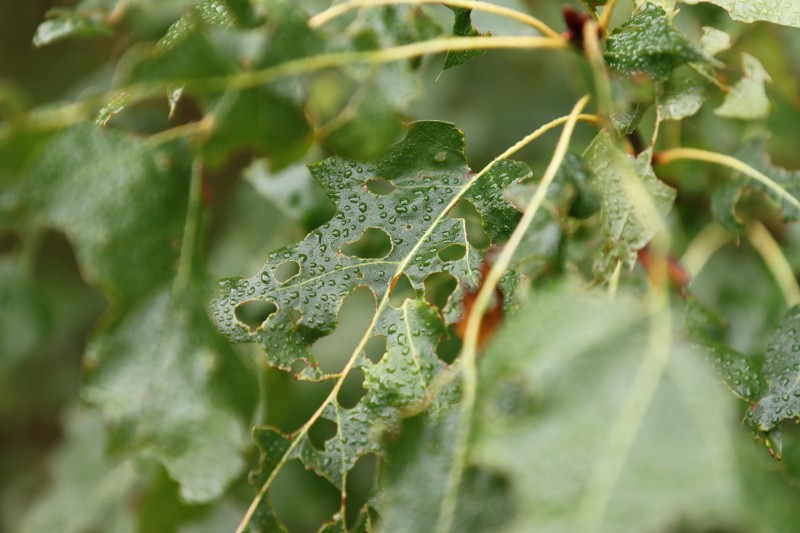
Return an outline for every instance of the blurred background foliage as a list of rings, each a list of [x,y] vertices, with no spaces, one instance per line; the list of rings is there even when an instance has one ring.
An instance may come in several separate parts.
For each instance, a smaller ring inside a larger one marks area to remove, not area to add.
[[[162,466],[105,454],[106,436],[99,413],[79,400],[87,338],[98,328],[109,304],[101,293],[87,285],[69,241],[57,230],[0,224],[0,489],[0,531],[230,531],[236,527],[253,495],[244,470],[219,500],[204,504],[187,504]],[[590,75],[580,55],[505,51],[485,53],[467,65],[440,73],[443,55],[423,59],[416,94],[401,120],[435,119],[453,122],[465,132],[471,168],[478,169],[536,127],[566,113],[587,87]],[[37,48],[31,42],[49,10],[72,7],[76,2],[49,0],[0,0],[0,120],[10,123],[18,113],[62,101],[78,101],[112,88],[122,60],[141,43],[154,43],[196,1],[136,1],[99,36],[66,39]],[[269,251],[297,240],[332,215],[332,207],[300,163],[273,170],[247,152],[230,157],[226,148],[205,177],[213,197],[208,206],[204,263],[211,278],[251,275],[261,267]],[[800,30],[766,23],[733,23],[724,10],[706,4],[682,7],[674,23],[696,42],[704,25],[730,32],[735,45],[717,57],[732,68],[721,73],[737,80],[740,51],[758,57],[773,80],[767,88],[773,108],[765,124],[720,119],[708,104],[694,117],[664,126],[662,143],[696,146],[724,153],[735,153],[744,138],[769,130],[768,148],[776,165],[799,169],[798,128],[800,121]],[[746,243],[729,242],[690,285],[694,295],[728,319],[727,342],[736,349],[759,357],[785,310],[784,298],[757,253]],[[331,385],[295,381],[290,375],[268,368],[258,347],[245,344],[234,349],[256,380],[259,393],[251,425],[267,423],[290,432],[308,419]],[[275,511],[292,531],[314,531],[338,509],[338,492],[296,462],[280,473],[270,494]],[[660,172],[659,177],[679,190],[676,210],[670,218],[676,257],[711,218],[706,184],[717,181],[718,169],[682,162]],[[337,331],[315,344],[311,351],[330,368],[339,368],[368,324],[375,302],[367,291],[359,290],[346,299]],[[189,101],[169,120],[166,98],[147,99],[112,119],[108,126],[148,134],[197,118],[198,111]],[[51,133],[46,131],[17,136],[0,148],[0,174],[10,181],[28,170]],[[561,30],[563,5],[580,9],[580,3],[548,0],[505,0],[494,2],[528,11]],[[324,116],[334,99],[353,90],[352,81],[321,75],[307,107]],[[371,455],[358,463],[351,480],[355,509],[375,485],[376,461]],[[800,227],[767,221],[795,268],[800,264]],[[538,175],[548,162],[556,137],[552,134],[518,154]],[[472,21],[483,33],[520,34],[520,26],[477,12]],[[313,145],[303,158],[310,164],[337,150],[337,142]],[[587,146],[595,131],[587,126],[578,130],[574,145]],[[451,12],[433,7],[430,12],[444,28],[450,26]],[[328,6],[324,0],[309,0],[302,5],[310,14]],[[245,449],[246,465],[255,466],[259,454],[251,443]],[[654,117],[646,115],[641,130],[650,132]],[[312,439],[325,440],[325,427],[312,431]],[[617,23],[631,8],[621,1]],[[397,141],[404,131],[400,127],[389,134]],[[620,91],[646,91],[626,85]]]

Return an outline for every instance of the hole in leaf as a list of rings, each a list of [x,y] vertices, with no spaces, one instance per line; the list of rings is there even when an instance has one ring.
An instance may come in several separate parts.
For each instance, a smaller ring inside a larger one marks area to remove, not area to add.
[[[462,342],[461,338],[456,334],[455,325],[449,325],[437,346],[436,352],[439,359],[448,364],[453,363],[461,350]]]
[[[238,320],[249,328],[251,332],[255,332],[267,319],[271,315],[277,311],[277,307],[274,303],[262,300],[250,300],[238,304],[235,309],[235,316]]]
[[[455,261],[463,258],[466,254],[466,246],[459,244],[451,244],[439,250],[438,255],[441,260],[446,262]]]
[[[346,522],[351,529],[358,522],[359,514],[375,488],[376,474],[378,466],[378,461],[374,454],[368,454],[358,459],[355,465],[348,473],[346,484],[347,493],[346,510]]]
[[[361,238],[356,241],[348,243],[342,246],[342,253],[349,256],[367,259],[375,259],[382,258],[388,255],[392,248],[392,241],[390,236],[383,230],[376,228],[367,228],[362,235]]]
[[[365,287],[360,287],[348,295],[343,301],[337,316],[338,321],[334,331],[330,334],[318,340],[311,346],[310,351],[319,361],[321,369],[328,374],[341,371],[357,346],[358,341],[364,334],[373,317],[375,310],[375,300],[372,291]]]
[[[282,467],[275,478],[272,486],[268,493],[268,499],[276,515],[289,531],[298,531],[305,532],[316,531],[339,510],[341,497],[340,492],[327,481],[314,473],[305,469],[300,460],[292,460]],[[313,506],[308,504],[314,502]]]
[[[502,529],[504,525],[513,519],[515,512],[510,483],[506,477],[486,469],[474,467],[470,467],[464,472],[459,493],[454,530],[462,530],[467,527],[476,531],[489,531]]]
[[[370,338],[365,345],[365,352],[368,359],[376,364],[381,360],[386,352],[386,336],[382,335],[377,335]]]
[[[417,295],[416,291],[413,287],[407,275],[401,274],[392,284],[389,301],[392,306],[396,308],[400,308],[406,299],[416,299]]]
[[[293,328],[296,327],[302,318],[302,312],[298,309],[294,308],[292,309],[291,309],[289,313],[291,322]]]
[[[388,195],[396,189],[396,186],[388,180],[381,178],[372,178],[367,181],[366,184],[367,189],[372,193],[378,195]]]
[[[275,276],[276,280],[280,283],[284,283],[286,282],[295,276],[300,273],[300,264],[296,261],[291,260],[283,263],[276,268],[275,272]]]
[[[489,246],[490,240],[483,227],[483,220],[479,212],[473,203],[466,200],[460,200],[447,215],[453,218],[462,218],[465,222],[468,243],[477,249],[484,249]]]
[[[309,428],[308,433],[309,439],[313,447],[319,450],[324,450],[325,443],[336,435],[337,431],[337,424],[330,420],[321,417]]]
[[[426,277],[424,281],[424,297],[427,302],[441,310],[445,307],[450,297],[456,288],[457,284],[456,278],[451,274],[444,272],[437,272]]]
[[[355,407],[366,391],[363,387],[364,375],[362,371],[357,368],[353,368],[348,374],[338,395],[337,399],[342,406],[349,409]]]

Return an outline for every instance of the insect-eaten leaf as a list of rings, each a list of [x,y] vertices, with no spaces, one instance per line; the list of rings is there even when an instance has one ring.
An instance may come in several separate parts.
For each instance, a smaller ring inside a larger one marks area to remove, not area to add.
[[[632,267],[636,260],[638,251],[650,241],[661,224],[660,220],[671,208],[676,196],[676,191],[658,180],[651,167],[649,149],[635,158],[628,155],[615,146],[609,134],[603,130],[593,141],[583,154],[584,161],[594,175],[594,184],[600,196],[601,206],[601,232],[606,241],[603,251],[596,261],[596,270],[601,277],[608,275],[619,261]]]
[[[248,279],[234,278],[221,281],[221,293],[211,305],[218,328],[232,340],[261,343],[272,366],[297,372],[301,379],[344,379],[323,374],[307,349],[313,342],[333,331],[343,299],[358,287],[368,287],[377,300],[376,315],[347,365],[364,373],[364,394],[353,408],[344,408],[333,395],[326,400],[319,415],[337,425],[336,433],[320,450],[311,445],[306,427],[287,437],[268,427],[256,433],[264,451],[278,449],[282,457],[264,457],[267,465],[257,477],[260,483],[269,477],[269,468],[279,468],[291,459],[298,459],[342,491],[349,471],[360,457],[370,453],[381,455],[381,433],[396,427],[400,419],[423,411],[436,413],[457,401],[458,391],[452,380],[441,381],[448,367],[435,353],[446,326],[462,318],[464,293],[478,287],[481,255],[467,240],[464,220],[446,216],[461,198],[474,204],[482,216],[485,229],[496,244],[508,238],[521,214],[501,194],[511,183],[531,176],[527,165],[505,160],[476,177],[466,165],[463,133],[450,124],[439,122],[412,123],[406,138],[381,159],[372,163],[348,161],[335,156],[311,167],[312,176],[338,208],[334,217],[296,244],[272,252],[262,271]],[[442,309],[434,307],[423,298],[426,281],[431,275],[445,273],[460,281]],[[236,308],[255,299],[274,303],[276,310],[254,331],[236,318]],[[390,240],[388,251],[359,258],[359,247],[347,246],[364,238],[375,230]],[[384,354],[368,358],[365,348],[375,336],[385,339]],[[400,302],[389,297],[403,278],[410,287],[411,296]],[[299,266],[291,277],[277,275],[286,262]]]
[[[656,80],[665,80],[675,68],[689,62],[703,62],[711,60],[710,56],[699,47],[690,42],[686,37],[673,26],[665,11],[661,8],[649,2],[641,10],[635,13],[618,28],[609,35],[604,56],[608,64],[612,69],[627,75],[643,72]]]

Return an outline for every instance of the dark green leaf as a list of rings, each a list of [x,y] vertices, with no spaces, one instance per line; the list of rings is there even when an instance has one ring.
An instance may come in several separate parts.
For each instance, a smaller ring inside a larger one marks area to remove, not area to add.
[[[455,16],[452,33],[456,36],[467,37],[472,37],[481,35],[479,31],[472,25],[471,14],[471,9],[456,7],[450,7]],[[442,70],[444,70],[461,65],[485,53],[485,50],[466,50],[462,51],[452,51],[447,53]]]
[[[649,108],[651,104],[636,102],[625,110],[611,113],[610,118],[619,138],[623,138],[636,130],[644,115]]]
[[[761,431],[769,432],[775,428],[781,421],[794,418],[800,415],[800,349],[800,307],[796,307],[788,311],[767,348],[764,375],[767,382],[766,393],[751,414],[751,419]]]
[[[709,61],[710,57],[701,49],[690,42],[678,30],[673,27],[665,11],[659,7],[649,2],[608,36],[605,58],[611,68],[627,75],[642,72],[657,80],[665,80],[676,67],[689,62]]]

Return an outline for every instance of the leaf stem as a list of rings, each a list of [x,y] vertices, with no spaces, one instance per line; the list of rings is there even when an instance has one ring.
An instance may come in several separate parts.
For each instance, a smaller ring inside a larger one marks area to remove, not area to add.
[[[747,231],[748,239],[764,261],[778,285],[789,307],[800,304],[800,286],[792,268],[777,242],[760,221],[754,221]]]
[[[617,0],[609,0],[606,4],[604,8],[603,12],[598,21],[600,28],[605,32],[608,27]]]
[[[439,533],[446,533],[451,530],[462,476],[466,460],[466,456],[477,390],[477,343],[483,316],[488,308],[496,287],[509,266],[517,249],[541,206],[563,160],[580,113],[590,98],[585,96],[580,99],[566,118],[565,125],[551,160],[535,193],[529,202],[519,223],[484,280],[467,321],[462,350],[458,358],[461,362],[463,375],[463,393],[453,459],[447,481],[436,530]]]
[[[306,423],[293,434],[293,440],[273,471],[258,491],[237,529],[235,533],[243,533],[283,464],[288,460],[302,438],[319,418],[328,404],[335,400],[347,376],[352,369],[370,337],[379,320],[381,313],[388,304],[390,291],[386,291],[377,305],[371,322],[355,348],[347,363],[340,373],[330,393]],[[497,157],[472,178],[470,182],[453,197],[440,216],[432,221],[425,233],[421,236],[415,245],[400,263],[391,279],[403,273],[414,256],[439,223],[477,181],[497,163],[515,153],[537,138],[570,119],[571,115],[556,119],[540,127]],[[599,120],[596,115],[576,115],[576,120],[595,123]]]
[[[654,155],[653,164],[666,164],[683,159],[696,160],[723,165],[740,172],[756,180],[800,211],[800,201],[793,196],[780,185],[770,178],[747,164],[731,156],[714,152],[698,149],[681,147],[665,150]]]
[[[732,237],[730,233],[725,230],[716,222],[712,222],[700,231],[689,244],[680,261],[691,278],[695,278],[702,270],[713,255],[726,244],[731,241]]]
[[[197,247],[199,243],[202,208],[202,164],[198,158],[192,164],[187,211],[182,240],[178,269],[172,289],[172,296],[173,302],[178,301],[188,288],[190,284],[196,260]]]
[[[610,81],[600,46],[598,34],[598,23],[594,21],[588,21],[583,27],[583,33],[584,51],[592,73],[595,89],[599,114],[607,121],[610,114],[613,110],[613,105]]]
[[[319,27],[353,10],[361,8],[394,5],[408,4],[412,5],[439,4],[485,12],[505,17],[520,22],[537,30],[543,35],[556,39],[565,39],[561,35],[539,19],[525,13],[510,8],[489,3],[470,0],[349,0],[333,6],[311,17],[308,25],[313,28]]]

